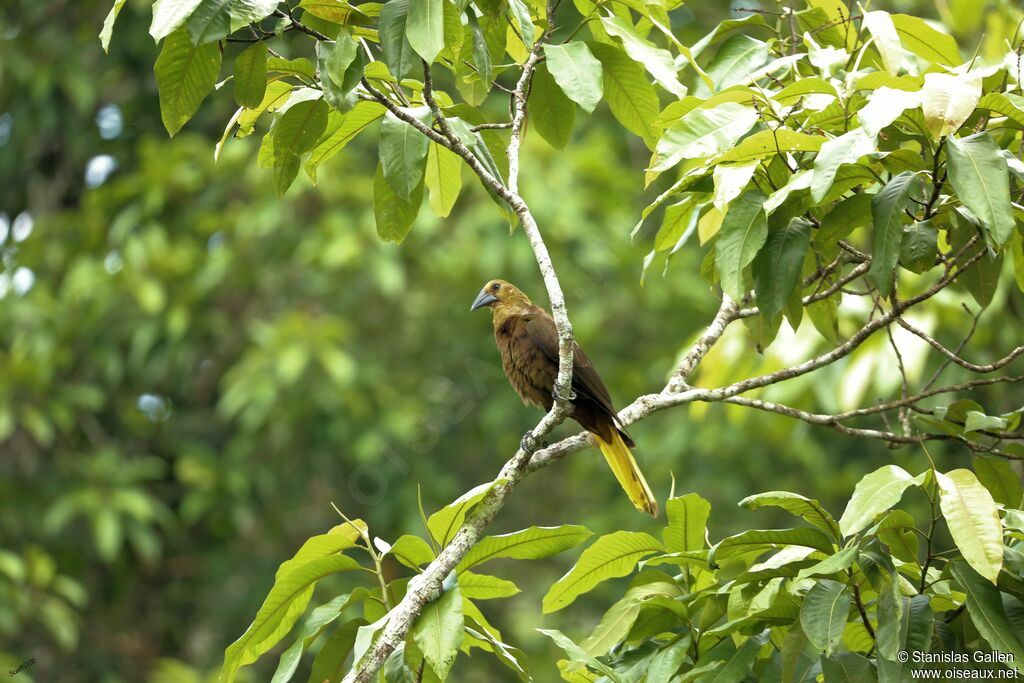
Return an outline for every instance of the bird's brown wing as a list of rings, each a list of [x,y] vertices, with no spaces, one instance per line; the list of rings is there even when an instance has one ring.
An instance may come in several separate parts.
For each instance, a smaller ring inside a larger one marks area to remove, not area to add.
[[[578,344],[574,344],[572,389],[579,396],[590,400],[597,404],[615,423],[619,422],[609,392],[588,357]],[[557,365],[559,359],[558,338],[557,329],[553,318],[539,307],[532,307],[535,309],[522,317],[529,335],[536,345]]]

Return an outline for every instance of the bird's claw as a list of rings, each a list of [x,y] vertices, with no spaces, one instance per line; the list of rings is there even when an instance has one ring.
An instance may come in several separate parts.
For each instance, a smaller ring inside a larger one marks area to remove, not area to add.
[[[575,391],[570,388],[568,397],[562,396],[559,392],[557,386],[552,389],[552,396],[554,400],[559,401],[571,401],[575,400],[577,396]]]
[[[521,437],[520,445],[520,449],[527,453],[531,453],[533,449],[534,442],[534,438],[532,432],[528,432]]]

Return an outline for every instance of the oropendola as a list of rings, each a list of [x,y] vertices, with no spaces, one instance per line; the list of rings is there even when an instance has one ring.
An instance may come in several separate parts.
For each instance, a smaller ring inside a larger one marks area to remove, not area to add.
[[[553,390],[558,371],[559,343],[555,321],[547,311],[533,304],[521,290],[506,281],[496,279],[488,282],[473,302],[471,311],[485,306],[492,309],[494,334],[506,376],[523,401],[549,411],[554,403]],[[572,416],[580,425],[592,434],[618,481],[636,508],[653,516],[658,516],[658,505],[630,450],[635,444],[619,421],[608,391],[588,357],[577,344],[573,350]]]

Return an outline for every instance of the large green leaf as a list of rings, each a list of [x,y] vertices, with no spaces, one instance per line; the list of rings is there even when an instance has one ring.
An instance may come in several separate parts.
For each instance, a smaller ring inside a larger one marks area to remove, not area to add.
[[[559,610],[569,605],[580,595],[589,591],[602,582],[608,579],[624,576],[632,571],[638,561],[655,552],[664,551],[664,547],[658,540],[646,533],[623,531],[619,531],[601,537],[584,551],[577,562],[570,571],[550,587],[543,599],[543,610],[545,614]]]
[[[897,465],[886,465],[863,477],[856,485],[853,495],[839,521],[839,525],[844,536],[849,536],[858,532],[870,525],[878,515],[894,506],[902,497],[905,490],[916,483],[916,479]]]
[[[954,542],[972,568],[995,585],[1003,562],[1002,527],[996,506],[991,494],[970,470],[958,469],[945,474],[935,472],[938,485],[940,507]]]
[[[189,17],[185,24],[193,43],[197,45],[222,40],[230,33],[230,22],[229,7],[234,0],[204,0]]]
[[[753,134],[744,139],[737,145],[729,149],[716,159],[716,163],[735,162],[743,162],[789,152],[806,152],[817,151],[825,141],[825,137],[798,132],[785,128],[780,128],[773,130],[764,130]]]
[[[895,269],[899,259],[903,230],[904,211],[910,200],[911,195],[919,185],[916,174],[910,171],[906,171],[894,177],[872,199],[871,205],[873,222],[872,241],[872,262],[869,271],[869,276],[883,296],[888,296],[892,290],[895,278]]]
[[[958,66],[962,61],[956,39],[947,33],[940,32],[922,18],[904,14],[892,14],[891,20],[904,48],[913,53],[927,60],[948,66]]]
[[[307,683],[321,683],[326,680],[339,682],[345,671],[344,665],[355,644],[360,629],[367,624],[362,618],[349,621],[337,628],[326,641],[315,657]]]
[[[850,603],[850,594],[845,584],[829,580],[821,580],[814,584],[804,597],[800,610],[800,624],[807,638],[816,650],[831,654],[840,641],[847,622]]]
[[[721,91],[733,85],[744,82],[750,74],[769,61],[770,45],[763,41],[758,40],[742,33],[739,33],[730,37],[723,43],[715,57],[706,69],[707,73],[716,86],[716,91]]]
[[[921,103],[921,95],[919,91],[909,91],[883,86],[873,91],[870,95],[867,104],[856,113],[862,128],[866,134],[873,137],[897,120],[905,110],[919,107]]]
[[[302,101],[292,106],[279,118],[273,129],[274,171],[274,185],[278,196],[282,196],[295,179],[301,164],[301,155],[313,148],[326,128],[329,108],[322,99]]]
[[[127,0],[114,0],[112,7],[105,18],[99,36],[100,41],[104,52],[109,52],[109,46],[115,22],[126,1]]]
[[[408,0],[408,19],[406,27],[406,37],[410,45],[428,64],[433,62],[444,46],[444,0]]]
[[[863,13],[863,26],[868,30],[881,57],[885,70],[893,74],[900,73],[902,61],[902,48],[899,36],[889,13],[884,11],[873,11]]]
[[[611,45],[594,41],[587,44],[602,66],[603,76],[604,97],[613,115],[625,128],[643,139],[648,146],[652,147],[656,141],[656,132],[653,124],[659,113],[659,98],[654,88],[648,81],[641,66],[634,61],[623,51]]]
[[[535,526],[512,533],[485,537],[473,547],[459,565],[459,571],[473,567],[490,560],[501,558],[526,559],[542,559],[579,545],[585,541],[592,535],[591,531],[582,526],[574,525],[564,525],[556,527],[539,527]]]
[[[404,78],[410,74],[415,66],[419,64],[420,57],[412,47],[407,37],[407,29],[409,6],[409,0],[388,0],[381,8],[378,23],[379,38],[384,62],[393,76],[400,79]]]
[[[739,683],[746,680],[752,669],[761,649],[769,640],[770,632],[765,631],[760,634],[749,637],[729,656],[723,660],[723,664],[706,675],[699,679],[708,683]]]
[[[181,29],[167,36],[154,68],[159,97],[162,121],[169,134],[173,136],[192,118],[205,98],[212,90],[216,82],[221,62],[221,52],[218,44],[193,45],[186,30]]]
[[[818,529],[804,527],[791,529],[750,530],[725,538],[713,547],[708,559],[709,564],[732,557],[759,550],[765,550],[787,546],[801,546],[821,551],[827,554],[835,552],[833,541]]]
[[[966,594],[966,608],[977,630],[993,649],[1013,658],[1011,666],[1024,674],[1024,648],[1019,635],[1010,623],[1005,612],[1000,593],[994,586],[962,560],[955,560],[950,564],[951,572]]]
[[[623,683],[623,679],[612,669],[599,660],[588,653],[581,647],[559,631],[552,629],[537,629],[538,632],[548,637],[560,648],[566,653],[572,662],[584,664],[603,674],[614,683]],[[592,680],[587,677],[582,680]]]
[[[669,128],[656,145],[655,158],[651,170],[658,172],[671,168],[683,160],[712,156],[730,148],[757,122],[758,114],[753,108],[733,102],[727,102],[709,109],[698,108],[687,113]]]
[[[927,129],[936,139],[956,132],[976,108],[980,98],[982,89],[981,75],[969,72],[964,74],[929,73],[925,75],[925,81],[922,90],[922,108]]]
[[[429,205],[434,214],[439,217],[447,217],[460,193],[462,185],[462,161],[459,156],[442,146],[432,142],[430,146],[425,167],[424,182],[429,192]]]
[[[721,225],[715,244],[715,261],[724,291],[735,300],[740,300],[744,293],[743,271],[754,259],[768,237],[768,225],[767,218],[762,208],[765,200],[764,195],[754,189],[743,194],[729,206]]]
[[[778,507],[795,515],[831,535],[839,538],[840,532],[839,527],[829,512],[825,510],[818,500],[808,498],[799,494],[783,491],[773,491],[750,496],[740,501],[739,506],[754,510],[766,507]]]
[[[666,512],[668,520],[668,524],[663,533],[665,545],[671,551],[685,551],[700,550],[705,548],[706,529],[711,507],[709,502],[696,493],[691,493],[669,499],[666,504]]]
[[[989,491],[996,502],[1012,509],[1020,509],[1024,501],[1024,488],[1019,477],[1009,461],[998,457],[975,454],[973,461],[973,468],[978,479]]]
[[[566,95],[586,111],[592,112],[603,95],[603,74],[601,64],[590,51],[586,43],[579,41],[573,41],[562,45],[546,44],[544,48],[548,70],[555,81]]]
[[[492,486],[494,482],[487,482],[471,489],[452,502],[431,515],[428,519],[427,524],[429,532],[436,542],[443,546],[447,545],[462,524],[468,511],[479,502]]]
[[[831,683],[860,683],[874,679],[873,671],[870,660],[862,655],[855,652],[842,652],[829,657],[821,656],[822,672],[825,680]]]
[[[1009,187],[1009,176],[1007,163],[996,143],[987,132],[964,138],[949,137],[946,144],[949,180],[960,199],[982,223],[994,243],[1001,246],[1009,239],[1016,225],[1011,202]]]
[[[713,174],[714,193],[713,204],[720,212],[725,213],[726,209],[746,188],[759,166],[759,161],[749,161],[744,163],[734,164],[719,164],[714,167]]]
[[[385,178],[381,166],[378,165],[374,181],[374,209],[375,219],[378,235],[384,241],[399,244],[404,241],[417,215],[422,202],[423,187],[422,183],[415,188],[410,198],[406,200],[398,196]]]
[[[423,182],[430,140],[411,126],[389,113],[383,119],[380,130],[379,153],[384,176],[399,197],[407,201]]]
[[[770,230],[763,246],[753,261],[752,270],[755,286],[756,299],[762,315],[773,318],[782,311],[800,280],[800,274],[804,259],[810,243],[811,224],[803,218],[793,218],[786,225]]]
[[[344,114],[335,111],[331,112],[324,134],[311,151],[305,166],[305,171],[315,186],[317,180],[317,168],[325,161],[339,152],[366,127],[381,117],[386,111],[383,106],[375,102],[360,101],[350,111]]]
[[[653,78],[670,92],[680,98],[686,95],[686,87],[677,79],[677,70],[673,56],[669,51],[659,47],[640,35],[630,22],[617,16],[603,16],[600,22],[607,33],[621,40],[624,49],[631,59],[642,65]]]
[[[435,558],[435,554],[427,542],[418,536],[406,534],[400,537],[391,546],[387,553],[406,566],[415,569],[427,564]]]
[[[855,128],[843,134],[824,143],[821,147],[814,161],[814,171],[810,186],[812,200],[819,203],[828,192],[831,187],[840,165],[854,163],[862,157],[875,151],[876,146],[874,137],[867,134],[863,128]]]
[[[242,51],[235,60],[233,69],[234,77],[234,96],[236,101],[240,106],[252,109],[258,107],[263,100],[267,87],[267,65],[268,51],[264,42],[259,42]]]
[[[155,40],[159,41],[172,33],[182,25],[203,0],[156,0],[153,6],[153,16],[149,32]]]
[[[482,600],[509,597],[518,593],[520,589],[512,581],[489,575],[464,571],[458,575],[458,584],[464,598]]]
[[[555,82],[548,70],[546,64],[542,62],[535,70],[529,97],[530,106],[529,110],[530,120],[543,139],[557,149],[563,149],[570,139],[574,124],[576,112],[576,106],[563,92]]]
[[[226,683],[233,681],[239,668],[253,662],[279,642],[290,630],[306,608],[316,582],[325,577],[339,572],[359,569],[360,565],[354,559],[338,554],[333,554],[293,566],[276,577],[274,585],[247,631],[226,650],[220,680]]]
[[[455,585],[445,591],[441,596],[424,607],[410,629],[410,636],[438,678],[444,680],[456,658],[464,635],[463,601],[459,586]]]
[[[333,43],[321,42],[317,44],[317,59],[324,98],[337,111],[350,111],[357,101],[354,91],[362,76],[365,64],[363,54],[360,50],[357,43],[347,30],[342,28]]]
[[[313,609],[306,619],[298,636],[290,647],[282,653],[278,666],[273,676],[271,683],[285,683],[290,680],[298,667],[302,655],[306,648],[326,626],[338,618],[350,599],[349,593],[335,597],[332,601]]]
[[[922,273],[935,265],[938,248],[938,232],[930,220],[928,221],[916,221],[904,229],[901,241],[899,260],[900,265],[915,273]]]

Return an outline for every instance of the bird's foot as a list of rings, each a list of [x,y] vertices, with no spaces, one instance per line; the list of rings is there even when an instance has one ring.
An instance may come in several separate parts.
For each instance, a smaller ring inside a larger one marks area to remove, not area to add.
[[[523,451],[527,453],[532,453],[534,449],[534,437],[532,431],[526,432],[521,439],[519,447]]]
[[[577,397],[576,392],[570,388],[568,397],[562,396],[559,392],[557,386],[552,389],[552,396],[554,400],[559,401],[574,401]]]

